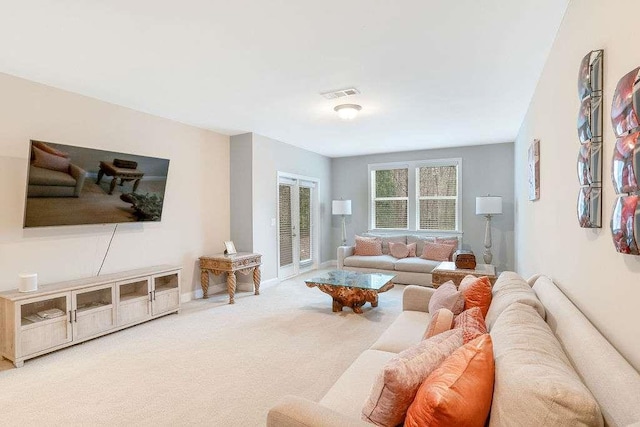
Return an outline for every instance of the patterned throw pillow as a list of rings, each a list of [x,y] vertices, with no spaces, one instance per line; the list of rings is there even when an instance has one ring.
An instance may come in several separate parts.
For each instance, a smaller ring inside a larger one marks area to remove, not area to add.
[[[382,255],[382,250],[381,239],[376,237],[364,237],[356,235],[355,242],[355,246],[354,255],[373,256]]]
[[[445,308],[451,311],[454,315],[459,314],[463,311],[464,305],[464,298],[461,292],[458,291],[453,281],[448,281],[437,288],[434,292],[429,301],[428,309],[429,313],[434,313],[440,309]]]
[[[454,252],[458,249],[459,240],[456,238],[444,237],[446,238],[437,237],[436,239],[436,243],[451,245],[453,246],[453,247],[450,254],[449,253],[448,261],[452,261],[452,257]]]
[[[410,252],[407,245],[403,243],[399,243],[389,242],[390,252],[391,255],[396,258],[400,259],[408,257]]]
[[[421,257],[428,260],[441,261],[448,261],[454,249],[454,246],[450,244],[434,243],[425,242],[423,252]]]
[[[453,312],[445,308],[442,308],[433,313],[428,327],[425,332],[423,336],[423,340],[430,338],[434,336],[450,330],[453,324],[454,316]]]
[[[70,160],[67,158],[48,153],[33,146],[34,159],[33,166],[46,169],[63,172],[67,172],[69,170]]]
[[[449,331],[423,341],[399,353],[387,362],[377,376],[367,400],[362,410],[362,419],[380,426],[398,426],[404,420],[406,412],[414,398],[418,389],[424,380],[449,356],[462,346],[462,334],[458,331]]]
[[[409,253],[408,257],[416,257],[417,255],[417,243],[414,242],[407,245],[408,249],[409,249]]]
[[[463,294],[465,301],[464,309],[467,310],[474,307],[479,307],[482,313],[483,317],[486,317],[492,298],[492,288],[491,283],[487,276],[484,276],[479,278],[472,276],[466,276],[461,282],[458,288]]]
[[[463,311],[460,315],[455,317],[452,329],[462,329],[464,342],[465,344],[474,339],[482,335],[487,333],[487,328],[481,311],[479,307],[473,307],[473,308]]]
[[[459,348],[446,359],[442,363],[436,370],[432,372],[422,384],[408,410],[404,425],[406,427],[433,426],[485,426],[492,402],[494,383],[495,368],[492,341],[490,335],[485,334]],[[532,424],[537,424],[532,419]]]

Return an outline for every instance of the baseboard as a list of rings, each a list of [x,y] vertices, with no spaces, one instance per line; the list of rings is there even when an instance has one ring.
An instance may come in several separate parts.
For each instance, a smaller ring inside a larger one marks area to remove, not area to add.
[[[183,293],[180,298],[182,303],[186,303],[192,300],[198,299],[202,299],[203,293],[202,289],[200,287],[197,289],[189,293]],[[208,290],[209,296],[217,293],[226,292],[226,284],[216,284],[210,286]],[[261,281],[260,286],[261,290],[278,284],[281,281],[277,278],[266,280],[267,281]],[[253,291],[253,284],[240,282],[236,286],[237,291]]]
[[[323,262],[322,262],[319,267],[320,269],[337,268],[337,260],[331,260]]]

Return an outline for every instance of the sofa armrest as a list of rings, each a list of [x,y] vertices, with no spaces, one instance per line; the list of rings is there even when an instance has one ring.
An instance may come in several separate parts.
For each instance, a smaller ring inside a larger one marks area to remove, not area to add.
[[[72,177],[76,180],[76,185],[74,191],[74,197],[79,197],[84,184],[85,179],[86,175],[86,171],[74,164],[70,164],[69,168],[69,172]]]
[[[435,289],[421,286],[409,285],[404,289],[403,296],[403,311],[417,311],[428,312],[428,308],[431,297],[435,291]]]
[[[293,396],[285,396],[280,402],[270,409],[267,416],[267,427],[303,427],[307,426],[324,427],[346,426],[347,427],[369,427],[372,425],[361,420],[352,418],[320,405],[307,399]]]
[[[339,246],[337,250],[337,269],[342,270],[344,266],[344,260],[345,258],[353,255],[354,253],[355,247],[353,246]]]

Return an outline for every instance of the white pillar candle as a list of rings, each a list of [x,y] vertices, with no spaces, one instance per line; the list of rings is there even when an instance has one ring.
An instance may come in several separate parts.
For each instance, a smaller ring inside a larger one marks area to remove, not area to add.
[[[19,274],[19,292],[32,292],[37,290],[37,273],[26,273],[24,274]]]

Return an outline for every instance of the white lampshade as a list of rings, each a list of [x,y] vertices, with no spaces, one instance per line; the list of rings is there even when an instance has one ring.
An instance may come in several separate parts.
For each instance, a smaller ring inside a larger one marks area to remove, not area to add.
[[[363,108],[359,105],[355,104],[342,104],[335,107],[334,109],[338,114],[341,119],[346,120],[353,120],[358,114],[358,112]]]
[[[502,196],[484,196],[482,197],[476,197],[476,215],[489,215],[502,214]]]
[[[336,200],[332,201],[332,214],[335,215],[351,215],[352,213],[351,204],[351,200]]]

